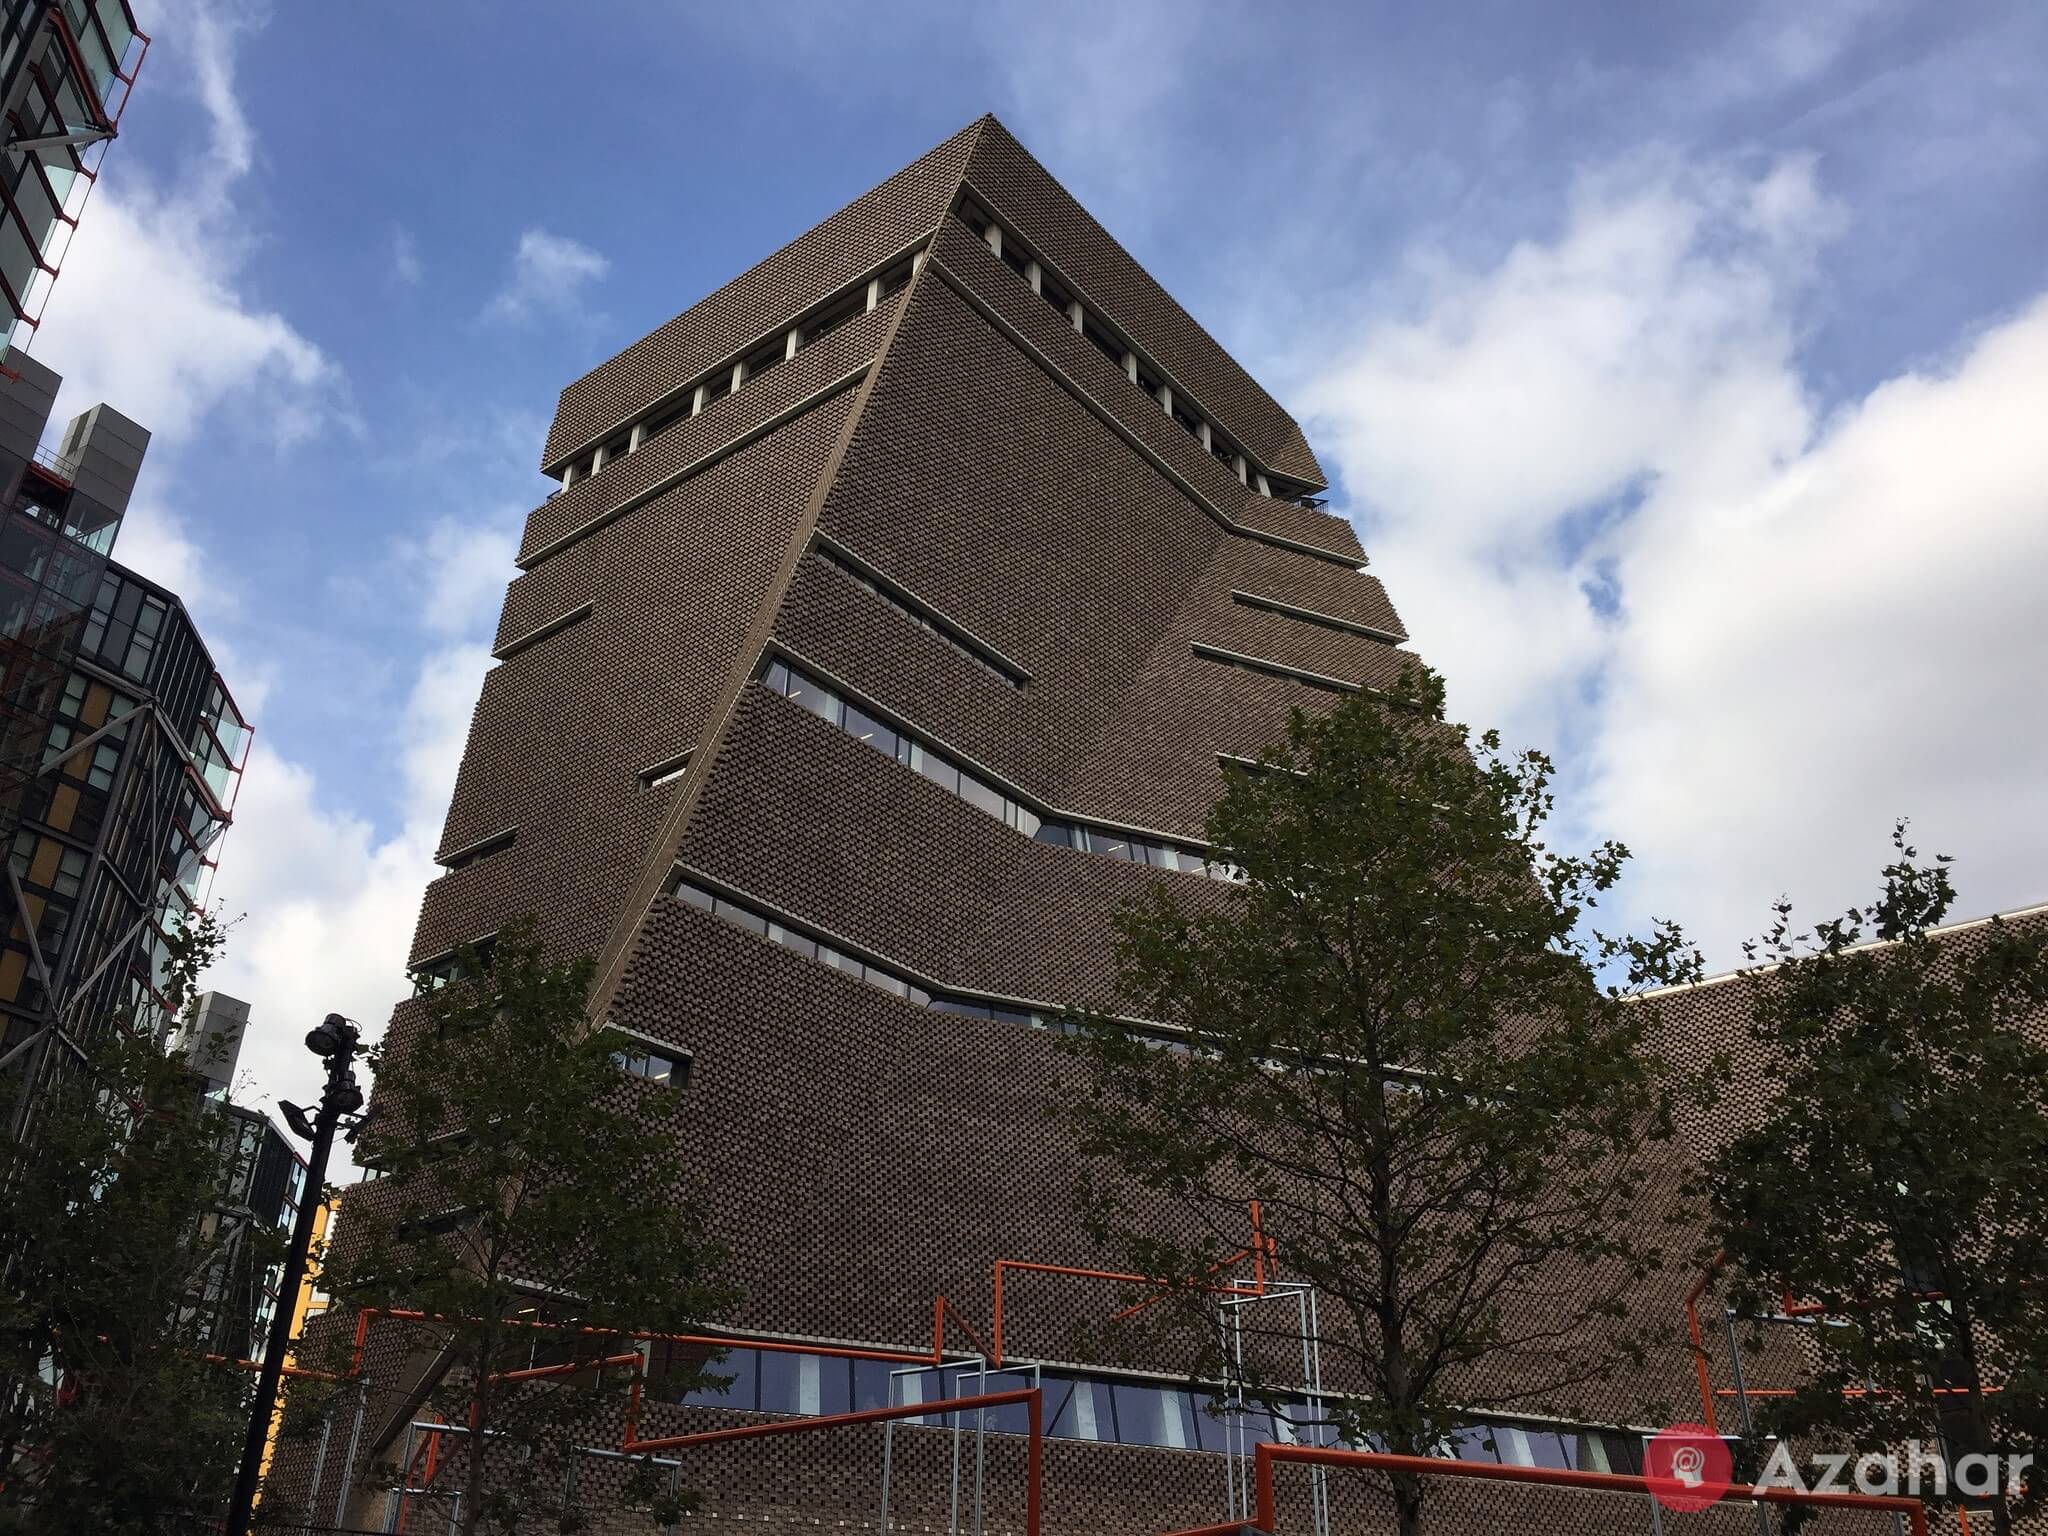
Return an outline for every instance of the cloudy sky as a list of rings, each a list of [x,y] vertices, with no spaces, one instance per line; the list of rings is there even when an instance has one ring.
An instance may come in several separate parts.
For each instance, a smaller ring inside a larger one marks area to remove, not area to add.
[[[257,1032],[243,1058],[257,1102],[308,1086],[303,1028],[333,1007],[380,1025],[393,1000],[522,517],[548,490],[534,466],[558,389],[980,113],[992,109],[1304,423],[1423,654],[1450,674],[1457,713],[1559,757],[1562,841],[1618,836],[1638,855],[1624,907],[1683,919],[1724,966],[1782,892],[1816,915],[1869,892],[1893,817],[1911,814],[1923,848],[1953,852],[1967,913],[2048,900],[2048,615],[2048,113],[2040,89],[2048,11],[2037,4],[1468,5],[1168,3],[608,5],[584,20],[533,0],[297,5],[134,0],[156,43],[34,350],[67,377],[64,415],[103,397],[157,434],[118,557],[184,592],[259,734],[216,891],[243,920],[215,983],[256,1003]]]

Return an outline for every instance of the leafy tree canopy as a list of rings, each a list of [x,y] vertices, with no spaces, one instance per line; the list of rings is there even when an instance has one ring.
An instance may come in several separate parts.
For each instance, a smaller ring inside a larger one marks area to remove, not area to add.
[[[614,1057],[634,1048],[629,1037],[588,1027],[589,960],[551,960],[526,922],[501,931],[487,953],[466,953],[460,979],[426,994],[411,1027],[394,1029],[371,1053],[375,1081],[365,1158],[387,1176],[350,1204],[323,1282],[341,1308],[402,1308],[429,1314],[404,1330],[413,1356],[438,1360],[426,1406],[447,1422],[476,1426],[449,1450],[455,1467],[437,1486],[461,1496],[459,1529],[507,1531],[540,1504],[557,1512],[578,1444],[615,1444],[618,1409],[637,1366],[601,1363],[635,1349],[631,1331],[683,1332],[730,1304],[717,1249],[682,1189],[673,1151],[681,1089],[627,1074]],[[547,1365],[577,1366],[574,1375],[507,1381],[504,1373]],[[671,1387],[694,1385],[703,1367],[683,1366]],[[637,1487],[654,1495],[645,1467]]]
[[[1089,1070],[1077,1116],[1096,1167],[1086,1204],[1091,1228],[1141,1274],[1198,1277],[1244,1241],[1246,1200],[1258,1197],[1283,1272],[1316,1288],[1322,1309],[1324,1369],[1337,1388],[1329,1417],[1346,1437],[1430,1455],[1477,1412],[1534,1407],[1606,1379],[1642,1353],[1629,1299],[1662,1255],[1626,1215],[1669,1127],[1672,1090],[1646,1046],[1652,1008],[1629,995],[1695,976],[1698,958],[1669,923],[1640,938],[1595,932],[1590,913],[1622,873],[1627,851],[1611,841],[1582,856],[1552,851],[1542,839],[1552,804],[1552,763],[1445,722],[1442,681],[1418,668],[1388,696],[1354,695],[1325,717],[1294,713],[1283,739],[1228,782],[1206,825],[1214,856],[1236,867],[1241,882],[1160,881],[1118,920],[1121,1007],[1182,1032],[1170,1050],[1114,1018],[1093,1018],[1074,1047]],[[1400,1478],[1394,1492],[1403,1532],[1419,1530],[1424,1489]],[[1191,1324],[1212,1304],[1199,1285],[1181,1284],[1174,1304]],[[1268,1394],[1301,1365],[1299,1344],[1256,1386]],[[1214,1344],[1197,1344],[1195,1370],[1225,1370]]]
[[[122,1019],[60,1048],[38,1080],[17,1071],[8,1096],[29,1095],[26,1135],[0,1139],[0,1349],[6,1396],[0,1404],[0,1531],[105,1536],[176,1529],[180,1521],[218,1514],[233,1480],[247,1421],[251,1376],[207,1359],[223,1321],[222,1300],[257,1283],[280,1252],[277,1234],[254,1230],[222,1209],[235,1140],[232,1124],[184,1058],[168,1052],[148,1020]],[[201,910],[173,937],[164,993],[176,1008],[219,949],[223,925]]]
[[[1767,1095],[1761,1115],[1736,1138],[1707,1178],[1716,1237],[1730,1266],[1733,1304],[1752,1315],[1776,1312],[1784,1294],[1823,1306],[1836,1324],[1808,1331],[1816,1367],[1791,1396],[1762,1404],[1762,1426],[1784,1435],[1834,1433],[1871,1452],[1914,1438],[1930,1446],[1937,1428],[1951,1453],[2028,1454],[2048,1442],[2048,1055],[2048,927],[1994,920],[1979,928],[1937,935],[1955,899],[1946,859],[1922,863],[1900,824],[1878,898],[1795,937],[1789,903],[1751,953],[1746,992]],[[2038,1472],[2028,1496],[1998,1503],[1997,1529],[2040,1498]]]

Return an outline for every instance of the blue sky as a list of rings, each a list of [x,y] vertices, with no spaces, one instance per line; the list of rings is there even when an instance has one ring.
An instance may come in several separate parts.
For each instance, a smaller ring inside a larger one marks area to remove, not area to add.
[[[1925,845],[1956,852],[1969,911],[2048,899],[2041,565],[2048,556],[2048,121],[2038,85],[2048,14],[2036,4],[1498,5],[612,5],[578,15],[532,3],[136,4],[156,43],[34,350],[69,379],[66,412],[103,397],[158,433],[119,555],[186,593],[260,733],[218,889],[245,921],[218,982],[256,1002],[260,1032],[245,1058],[259,1093],[303,1077],[295,1034],[332,1005],[380,1024],[392,999],[521,518],[548,489],[533,466],[559,388],[976,116],[992,109],[1305,424],[1423,654],[1450,673],[1458,712],[1561,755],[1564,839],[1620,836],[1642,859],[1623,906],[1688,920],[1723,965],[1782,891],[1819,913],[1866,891],[1894,815],[1913,813]]]

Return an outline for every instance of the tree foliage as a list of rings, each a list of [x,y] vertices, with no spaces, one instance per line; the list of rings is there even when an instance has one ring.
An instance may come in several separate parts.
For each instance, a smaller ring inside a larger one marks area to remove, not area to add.
[[[550,960],[526,923],[502,930],[488,953],[464,956],[465,978],[425,995],[420,1029],[388,1037],[370,1055],[376,1078],[365,1156],[387,1176],[351,1205],[323,1281],[339,1308],[403,1308],[429,1315],[403,1329],[414,1356],[438,1360],[426,1407],[449,1423],[475,1425],[443,1454],[453,1474],[437,1486],[461,1496],[459,1529],[507,1531],[540,1507],[576,1523],[560,1501],[576,1446],[616,1434],[617,1412],[636,1367],[601,1364],[635,1348],[631,1331],[684,1331],[729,1304],[717,1248],[681,1187],[672,1152],[680,1089],[624,1074],[612,1058],[628,1041],[587,1025],[591,962]],[[507,1382],[505,1373],[544,1365],[575,1366],[574,1374]],[[695,1385],[699,1367],[671,1386]]]
[[[1900,824],[1878,898],[1795,938],[1789,904],[1751,952],[1746,984],[1768,1097],[1762,1116],[1735,1140],[1707,1177],[1716,1237],[1727,1255],[1734,1305],[1751,1314],[1775,1313],[1785,1293],[1823,1306],[1837,1324],[1810,1330],[1813,1370],[1790,1397],[1763,1404],[1763,1427],[1783,1435],[1836,1434],[1871,1452],[1940,1433],[1951,1454],[2031,1452],[2048,1441],[2048,1056],[2048,932],[1998,921],[1948,938],[1935,935],[1955,899],[1945,858],[1922,864]],[[2030,1500],[2004,1499],[1996,1506],[1999,1531],[2040,1495],[2037,1474]]]
[[[1637,939],[1593,933],[1588,912],[1619,878],[1627,851],[1610,842],[1583,856],[1552,852],[1541,839],[1552,805],[1550,761],[1445,723],[1441,680],[1419,669],[1390,696],[1356,695],[1322,718],[1295,713],[1282,740],[1228,782],[1206,825],[1212,850],[1242,873],[1236,885],[1159,882],[1117,922],[1122,1007],[1185,1032],[1181,1048],[1163,1049],[1116,1018],[1092,1018],[1075,1047],[1089,1071],[1077,1118],[1093,1158],[1086,1216],[1139,1274],[1200,1277],[1244,1240],[1246,1199],[1258,1197],[1284,1273],[1318,1291],[1335,1433],[1410,1454],[1435,1454],[1476,1413],[1542,1405],[1639,1360],[1642,1343],[1628,1300],[1661,1255],[1624,1220],[1656,1142],[1670,1134],[1670,1089],[1646,1048],[1649,1012],[1626,994],[1693,976],[1698,960],[1670,924]],[[1168,1304],[1196,1340],[1211,1298],[1183,1279]],[[1424,1487],[1400,1477],[1393,1491],[1402,1531],[1420,1530]],[[1197,1374],[1223,1373],[1218,1344],[1195,1344]],[[1251,1386],[1269,1398],[1282,1381],[1270,1370]]]
[[[220,1317],[214,1298],[224,1289],[246,1289],[278,1256],[276,1234],[239,1232],[219,1215],[236,1138],[220,1104],[204,1099],[190,1062],[167,1051],[148,1021],[116,1020],[61,1054],[37,1087],[17,1076],[9,1094],[33,1094],[27,1135],[0,1145],[0,1336],[6,1396],[0,1407],[0,1531],[103,1536],[177,1529],[181,1521],[218,1514],[233,1480],[247,1420],[251,1376],[206,1360]],[[201,910],[174,937],[165,994],[181,1004],[220,946],[221,924]]]

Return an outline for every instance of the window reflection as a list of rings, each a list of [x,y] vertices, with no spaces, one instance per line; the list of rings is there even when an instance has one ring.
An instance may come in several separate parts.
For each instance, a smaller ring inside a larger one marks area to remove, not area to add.
[[[895,728],[784,661],[767,662],[759,677],[764,687],[795,702],[1015,830],[1042,843],[1170,871],[1199,874],[1223,881],[1240,881],[1240,873],[1229,865],[1210,861],[1202,851],[1157,839],[1069,822],[1047,820],[936,749]]]

